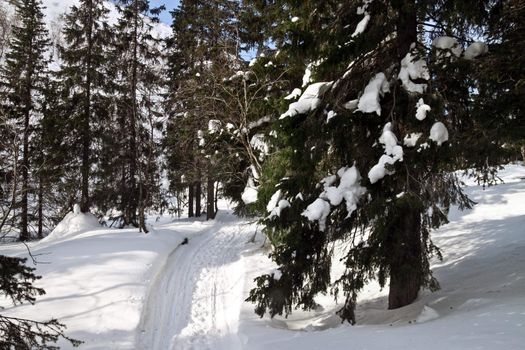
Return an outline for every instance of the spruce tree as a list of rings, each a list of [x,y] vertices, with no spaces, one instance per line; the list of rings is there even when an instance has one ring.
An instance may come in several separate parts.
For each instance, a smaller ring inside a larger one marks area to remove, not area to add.
[[[145,207],[152,196],[156,184],[150,182],[157,171],[154,160],[155,148],[157,144],[151,142],[152,128],[158,128],[160,112],[157,101],[163,83],[160,75],[163,59],[160,49],[161,39],[153,31],[154,24],[159,22],[158,16],[165,7],[151,8],[148,0],[124,0],[119,2],[120,19],[115,27],[116,37],[114,48],[118,87],[115,98],[115,110],[119,130],[118,134],[122,141],[118,146],[120,154],[115,165],[120,171],[119,200],[118,207],[122,212],[123,225],[132,224],[147,232],[145,225]]]
[[[299,5],[291,1],[274,2],[281,11],[277,26],[272,31],[282,55],[291,57],[293,66],[296,57],[306,58],[307,68],[301,97],[283,110],[277,128],[277,152],[267,163],[269,177],[263,180],[260,201],[268,205],[264,224],[274,247],[272,257],[279,266],[279,279],[270,274],[259,277],[248,299],[256,304],[256,313],[288,314],[296,307],[311,309],[316,308],[315,295],[331,290],[336,296],[340,291],[347,300],[339,313],[343,320],[355,322],[354,310],[358,293],[370,280],[376,278],[382,287],[389,283],[389,309],[398,308],[411,303],[423,287],[434,289],[439,286],[430,269],[430,259],[441,254],[430,238],[430,231],[447,222],[448,209],[453,205],[468,209],[473,204],[464,194],[455,170],[474,167],[488,182],[499,157],[491,152],[482,160],[473,152],[472,138],[484,139],[476,145],[487,144],[488,140],[472,103],[472,94],[480,85],[474,78],[476,64],[490,54],[485,43],[473,43],[475,37],[483,37],[492,3],[475,1],[454,2],[376,1],[353,2],[326,1],[320,6],[309,2]],[[346,241],[345,272],[337,281],[330,281],[332,242]],[[308,17],[308,6],[316,7],[314,13]]]
[[[181,2],[179,7],[172,12],[173,21],[172,25],[173,35],[168,41],[168,93],[166,101],[170,115],[165,143],[168,151],[168,166],[172,187],[176,192],[188,187],[188,198],[189,216],[200,216],[202,189],[206,187],[207,199],[207,216],[212,219],[215,214],[215,181],[220,177],[217,159],[213,161],[210,151],[214,148],[213,143],[205,138],[210,123],[225,121],[225,111],[221,96],[223,91],[220,85],[242,66],[239,56],[239,44],[237,32],[236,16],[238,3],[230,0],[214,1],[186,0]]]
[[[60,54],[62,65],[59,76],[63,86],[63,96],[69,117],[69,131],[72,135],[70,139],[71,152],[68,158],[74,165],[79,164],[80,205],[82,213],[89,212],[91,203],[90,190],[91,169],[94,167],[96,158],[92,152],[93,145],[97,143],[97,137],[104,131],[96,129],[109,116],[111,84],[108,64],[109,58],[107,54],[111,40],[111,32],[107,22],[108,8],[103,0],[83,0],[76,6],[72,6],[65,16],[65,24],[63,30],[64,44],[60,49]]]
[[[30,153],[30,143],[33,136],[33,130],[40,117],[41,99],[47,67],[47,62],[45,55],[48,45],[47,31],[43,22],[42,5],[40,0],[21,0],[15,2],[17,22],[12,29],[12,35],[4,63],[1,69],[1,84],[6,93],[6,98],[4,110],[6,115],[17,125],[19,132],[22,136],[20,155],[21,159],[18,167],[21,173],[20,190],[20,220],[19,224],[20,240],[24,241],[30,239],[30,233],[28,228],[29,220],[29,206],[28,199],[32,189],[32,157]]]

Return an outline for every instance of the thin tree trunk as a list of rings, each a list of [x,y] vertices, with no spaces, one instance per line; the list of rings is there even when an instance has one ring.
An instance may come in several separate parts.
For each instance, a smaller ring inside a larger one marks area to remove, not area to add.
[[[81,212],[85,213],[89,212],[90,206],[89,192],[90,160],[90,138],[91,140],[90,129],[91,103],[91,65],[92,54],[91,56],[93,40],[92,36],[93,18],[93,9],[92,2],[88,1],[87,5],[89,10],[87,29],[88,52],[86,59],[86,74],[84,110],[82,125],[82,154],[81,175],[82,179],[81,188],[81,197],[80,206]]]
[[[37,236],[38,234],[38,239],[42,239],[43,237],[43,178],[42,174],[39,174],[39,178],[38,199],[38,231]]]
[[[198,181],[195,185],[195,216],[200,218],[202,209],[201,205],[202,189],[202,185],[201,181]]]
[[[211,175],[212,174],[208,174],[207,181],[207,209],[206,214],[207,212],[207,220],[214,219],[215,217],[215,188],[214,181]]]
[[[30,125],[31,97],[31,75],[29,71],[26,79],[24,122],[23,143],[22,165],[21,204],[21,212],[20,241],[26,241],[30,238],[28,230],[28,202],[29,180],[29,141]]]
[[[188,217],[190,217],[190,218],[195,216],[194,211],[194,183],[189,183],[188,188]]]

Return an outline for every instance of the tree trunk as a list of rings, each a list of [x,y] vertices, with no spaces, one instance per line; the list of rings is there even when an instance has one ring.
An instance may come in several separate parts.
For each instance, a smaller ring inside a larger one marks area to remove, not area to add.
[[[86,59],[86,77],[85,90],[84,113],[82,123],[82,153],[81,176],[82,180],[81,185],[81,197],[80,206],[81,212],[85,213],[89,212],[90,206],[89,193],[90,159],[90,138],[91,140],[90,129],[91,101],[91,66],[92,36],[93,18],[92,11],[93,11],[91,2],[88,2],[89,14],[87,29],[88,51]]]
[[[390,234],[392,239],[391,244],[390,282],[389,295],[389,309],[394,309],[405,306],[413,302],[417,297],[422,282],[421,259],[422,250],[421,243],[421,222],[419,211],[412,208],[408,205],[399,210],[398,219],[392,226],[393,228]]]
[[[42,239],[43,237],[43,177],[41,173],[39,176],[38,201],[38,239]]]
[[[201,181],[198,181],[195,186],[195,216],[200,218],[202,209],[201,205],[202,189],[202,185]]]
[[[420,211],[410,206],[409,202],[399,204],[399,210],[392,224],[389,234],[390,285],[389,292],[389,309],[394,309],[410,304],[416,299],[422,283],[422,260]],[[415,0],[392,0],[392,6],[397,12],[397,52],[399,60],[403,59],[410,50],[412,44],[417,42],[417,17]]]
[[[30,238],[28,230],[28,202],[29,180],[29,136],[30,130],[29,130],[31,103],[31,93],[30,80],[29,80],[26,94],[26,106],[24,116],[23,148],[22,163],[21,206],[21,216],[20,235],[19,237],[20,241],[26,241]]]
[[[215,217],[215,186],[214,181],[211,175],[209,174],[208,173],[207,186],[207,220],[214,219]]]
[[[194,211],[194,183],[190,183],[188,186],[188,217],[190,217],[190,218],[195,216]]]

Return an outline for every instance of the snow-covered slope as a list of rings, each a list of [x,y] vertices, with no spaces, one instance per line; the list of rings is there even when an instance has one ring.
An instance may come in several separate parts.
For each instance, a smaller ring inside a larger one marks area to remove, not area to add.
[[[11,307],[2,301],[6,314],[39,319],[57,317],[68,326],[68,334],[85,341],[81,349],[146,349],[150,350],[201,349],[231,350],[242,349],[427,349],[523,349],[525,342],[525,166],[506,166],[502,174],[505,184],[485,189],[472,185],[466,190],[479,205],[466,212],[451,211],[451,222],[433,234],[436,243],[443,249],[444,260],[434,262],[433,267],[443,289],[435,293],[423,292],[414,304],[397,310],[386,311],[386,292],[373,285],[368,286],[361,296],[357,326],[343,325],[333,314],[338,307],[329,297],[319,297],[319,309],[312,313],[298,312],[288,319],[260,319],[253,314],[253,305],[243,302],[253,285],[253,277],[275,268],[268,259],[261,235],[252,243],[257,224],[235,218],[229,211],[223,210],[216,221],[181,220],[160,224],[147,236],[131,229],[115,230],[97,227],[78,228],[75,224],[87,218],[72,213],[59,238],[32,244],[32,251],[43,264],[37,265],[37,272],[44,276],[38,283],[48,291],[34,306]],[[25,247],[17,245],[0,246],[0,254],[26,256]]]

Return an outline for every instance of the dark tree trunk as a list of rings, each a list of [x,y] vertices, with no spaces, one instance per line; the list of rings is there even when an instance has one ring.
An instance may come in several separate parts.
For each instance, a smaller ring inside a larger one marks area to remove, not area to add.
[[[201,181],[198,181],[195,186],[195,216],[200,218],[202,210],[201,204],[202,190],[202,185]]]
[[[190,218],[195,216],[194,209],[194,183],[190,183],[188,186],[188,217],[190,217]]]
[[[41,173],[39,177],[38,199],[38,230],[37,235],[38,233],[38,238],[41,239],[43,238],[43,177]]]
[[[31,98],[31,76],[28,72],[26,87],[24,119],[23,144],[22,166],[21,203],[21,218],[20,235],[19,237],[20,241],[26,241],[30,238],[28,230],[28,203],[29,181],[29,144],[30,124]]]
[[[214,181],[211,175],[208,175],[207,184],[207,212],[206,210],[207,216],[207,220],[214,219],[216,214],[215,209],[215,186]]]
[[[399,210],[389,232],[391,253],[390,264],[389,309],[394,309],[408,305],[416,299],[420,288],[423,282],[422,273],[421,221],[420,211],[410,205],[408,201],[399,205]],[[399,60],[403,59],[411,49],[411,45],[417,42],[417,20],[416,5],[414,0],[393,0],[392,5],[397,11],[397,52]]]
[[[89,193],[90,149],[90,138],[91,140],[90,129],[91,103],[91,66],[92,37],[93,16],[92,15],[92,6],[91,2],[88,2],[89,11],[89,15],[87,29],[88,51],[86,59],[86,76],[85,91],[84,112],[82,124],[82,153],[81,176],[82,180],[81,187],[81,197],[80,206],[81,212],[85,213],[89,212],[90,206]]]
[[[393,224],[391,233],[391,250],[392,254],[390,266],[389,309],[394,309],[405,306],[413,302],[417,297],[422,281],[422,269],[421,265],[422,261],[421,232],[420,212],[411,208],[407,205],[400,210],[398,220]]]

